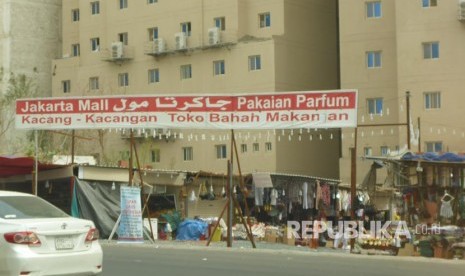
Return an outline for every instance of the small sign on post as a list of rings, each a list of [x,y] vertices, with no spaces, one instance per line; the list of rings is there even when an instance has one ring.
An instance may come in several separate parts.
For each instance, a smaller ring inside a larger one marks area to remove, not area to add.
[[[143,224],[142,220],[141,197],[141,189],[138,187],[121,186],[121,212],[119,225],[118,232],[118,242],[143,242]]]

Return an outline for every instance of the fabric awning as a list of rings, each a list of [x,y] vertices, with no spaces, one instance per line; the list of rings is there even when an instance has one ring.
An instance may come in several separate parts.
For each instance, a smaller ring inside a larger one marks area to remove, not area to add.
[[[13,176],[22,175],[28,175],[33,173],[35,160],[31,157],[10,157],[0,156],[0,178],[5,178]],[[62,165],[46,164],[38,162],[38,168],[39,172],[42,171],[60,168],[65,167]]]
[[[273,188],[273,185],[270,173],[252,173],[253,181],[255,185],[255,187],[262,188]]]

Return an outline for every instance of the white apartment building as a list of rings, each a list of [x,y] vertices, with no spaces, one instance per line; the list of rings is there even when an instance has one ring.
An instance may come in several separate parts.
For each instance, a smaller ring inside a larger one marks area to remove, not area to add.
[[[191,95],[323,90],[338,90],[337,1],[319,0],[68,0],[63,2],[62,46],[63,58],[53,60],[52,92],[54,97],[116,95]],[[258,171],[301,174],[332,178],[339,178],[340,131],[336,129],[321,130],[309,129],[293,130],[235,131],[242,173]],[[139,130],[135,133],[142,165],[158,169],[198,170],[224,173],[231,149],[231,131],[178,131],[174,125],[170,130]],[[81,137],[93,138],[93,140],[76,139],[76,155],[96,155],[102,164],[128,159],[128,130],[75,131]],[[64,146],[61,153],[70,154],[69,137],[57,137],[57,143]]]
[[[362,160],[362,156],[381,156],[393,151],[407,149],[407,126],[407,110],[406,91],[410,92],[411,150],[415,152],[464,152],[465,130],[462,119],[465,114],[461,105],[465,97],[463,91],[465,84],[465,53],[462,48],[465,43],[465,5],[464,1],[418,0],[413,1],[397,0],[356,0],[352,1],[340,0],[339,5],[340,32],[341,88],[355,88],[359,90],[358,135],[352,129],[342,130],[342,156],[340,163],[342,182],[350,183],[350,147],[354,147],[357,136],[357,182],[360,184],[373,161]]]

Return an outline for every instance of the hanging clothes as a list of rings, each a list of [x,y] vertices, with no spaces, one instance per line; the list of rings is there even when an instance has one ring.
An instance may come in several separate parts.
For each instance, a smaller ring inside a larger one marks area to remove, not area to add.
[[[270,205],[275,206],[277,205],[278,192],[277,190],[273,188],[270,195]]]
[[[302,204],[303,209],[305,210],[309,209],[308,202],[308,183],[306,182],[305,181],[302,185],[302,195],[303,199]]]
[[[326,184],[322,185],[321,186],[321,198],[325,206],[330,206],[331,198],[330,186]]]
[[[452,208],[451,203],[450,201],[443,201],[441,205],[440,212],[441,217],[448,219],[453,217],[453,212]]]
[[[264,198],[264,188],[260,187],[255,187],[255,205],[258,206],[263,206]]]
[[[319,203],[322,198],[322,192],[319,180],[317,180],[316,183],[316,198],[315,209],[318,210],[319,210]]]

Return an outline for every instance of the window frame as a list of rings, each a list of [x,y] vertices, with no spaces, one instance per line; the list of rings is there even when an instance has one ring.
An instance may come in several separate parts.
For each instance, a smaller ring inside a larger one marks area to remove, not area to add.
[[[79,8],[75,9],[72,9],[71,12],[71,18],[72,22],[79,22],[80,20],[80,12]]]
[[[254,142],[252,145],[252,151],[255,152],[259,152],[260,150],[260,144],[258,142]]]
[[[119,73],[118,76],[118,87],[128,87],[129,85],[129,74],[126,72],[122,73]]]
[[[249,71],[258,71],[262,69],[261,55],[252,55],[248,57],[248,63]]]
[[[62,92],[65,93],[71,93],[71,80],[62,80]]]
[[[185,33],[185,35],[189,37],[190,36],[191,36],[192,29],[192,25],[190,21],[186,22],[184,22],[180,23],[180,26],[181,32]]]
[[[434,152],[438,153],[443,152],[443,148],[444,146],[442,141],[425,141],[425,148],[427,152]],[[432,150],[432,151],[430,150],[431,148]]]
[[[263,12],[265,13],[261,13],[258,15],[259,19],[259,28],[261,29],[266,28],[270,28],[271,26],[271,13],[269,12]]]
[[[437,7],[438,5],[438,4],[437,0],[422,0],[422,8],[428,8]]]
[[[79,57],[80,55],[80,44],[78,43],[74,43],[76,44],[72,44],[71,47],[72,56],[75,57]]]
[[[193,151],[193,147],[189,146],[191,147],[182,147],[183,155],[183,161],[192,161],[194,160]]]
[[[365,3],[366,11],[366,18],[369,19],[374,19],[381,18],[382,16],[382,5],[381,1],[368,1]]]
[[[427,110],[434,110],[441,109],[441,92],[439,91],[428,91],[430,92],[425,92],[423,93],[424,97],[424,109]]]
[[[161,161],[161,150],[159,149],[151,149],[151,162],[154,163],[160,163]]]
[[[386,156],[388,155],[390,150],[388,146],[381,146],[380,149],[380,155],[382,156]]]
[[[384,102],[383,98],[368,98],[366,99],[367,109],[367,114],[372,115],[382,115],[384,106]],[[381,106],[378,105],[380,104]],[[381,107],[380,109],[378,108]],[[373,109],[373,113],[372,111]]]
[[[271,152],[272,150],[272,143],[270,142],[265,142],[265,151],[267,152]]]
[[[92,1],[91,3],[90,1],[91,9],[91,15],[96,15],[100,14],[100,1]]]
[[[100,89],[99,86],[99,77],[97,76],[93,76],[95,77],[90,77],[89,80],[89,90],[92,91],[96,91]]]
[[[190,64],[185,64],[180,66],[180,74],[181,80],[185,80],[192,79],[192,65]]]
[[[155,84],[160,82],[160,77],[159,68],[153,68],[148,70],[148,83],[151,84]]]
[[[99,37],[95,37],[90,39],[91,43],[91,51],[94,52],[99,52],[100,50],[100,41]]]
[[[128,46],[128,41],[129,37],[128,36],[128,32],[121,32],[123,33],[118,33],[118,41],[124,43],[122,44]]]
[[[214,61],[213,62],[213,74],[214,76],[218,76],[225,75],[225,60],[216,60]]]
[[[119,0],[119,8],[120,10],[127,9],[128,7],[128,0]]]
[[[158,3],[158,0],[147,0],[147,4],[153,4]]]
[[[372,147],[366,146],[368,147],[364,147],[364,156],[373,156],[373,151]]]
[[[220,31],[224,31],[226,27],[225,17],[223,15],[222,17],[218,17],[214,18],[214,26],[218,28]]]
[[[382,52],[380,51],[367,51],[366,54],[366,65],[368,69],[381,68],[382,64]]]
[[[215,145],[216,157],[216,159],[227,159],[227,148],[226,144],[221,144],[219,145]]]
[[[431,41],[429,42],[424,42],[422,43],[423,53],[423,59],[428,60],[432,60],[439,59],[440,55],[440,45],[439,41]]]
[[[241,144],[241,153],[247,153],[248,149],[247,144]]]
[[[159,38],[159,31],[158,27],[150,27],[152,28],[148,28],[148,33],[149,41],[154,41]]]

